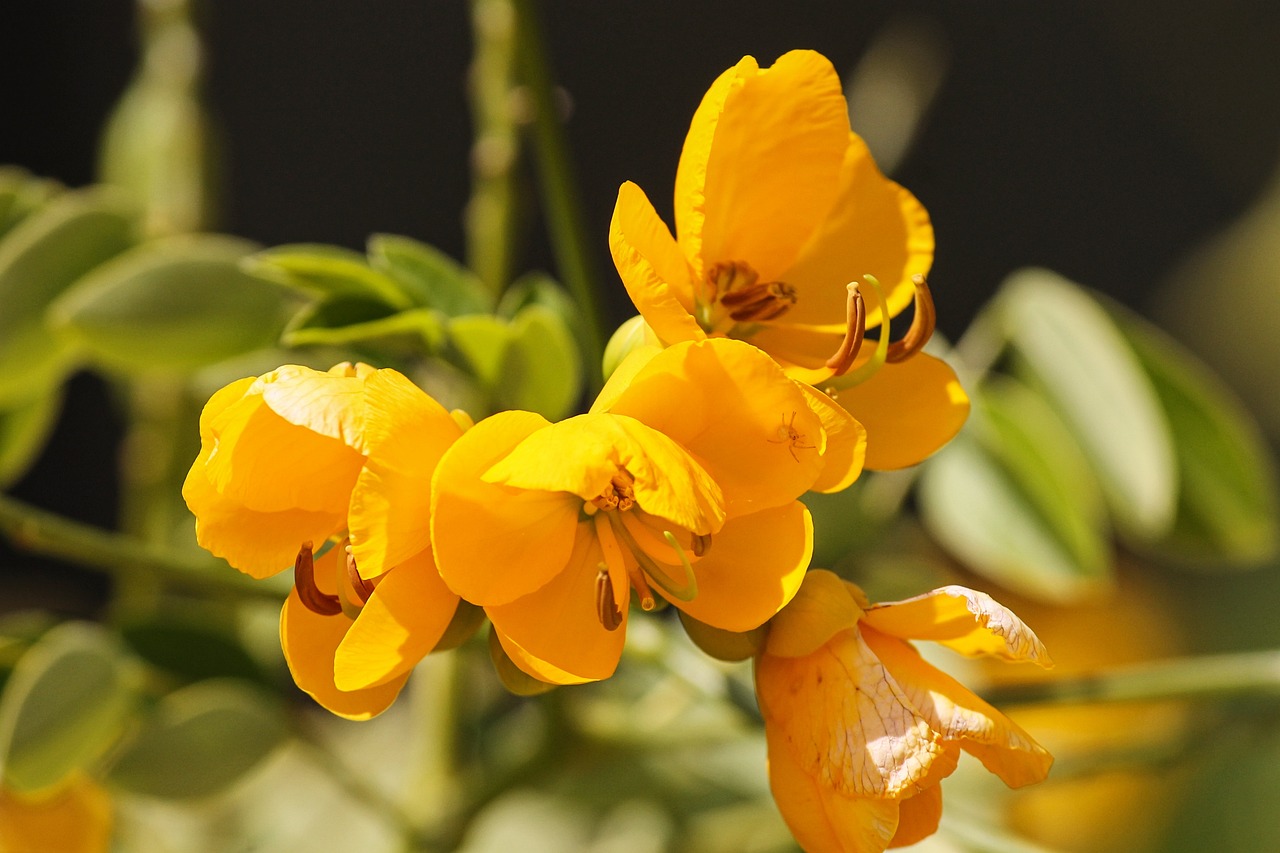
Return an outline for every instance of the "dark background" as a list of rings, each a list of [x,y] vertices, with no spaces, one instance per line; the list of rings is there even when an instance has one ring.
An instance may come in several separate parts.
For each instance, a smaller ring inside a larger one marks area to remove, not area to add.
[[[935,24],[949,55],[946,77],[914,146],[894,176],[922,200],[934,219],[939,248],[932,277],[944,333],[955,336],[1011,269],[1040,264],[1145,309],[1159,280],[1195,245],[1245,210],[1263,189],[1280,153],[1280,4],[1267,0],[1172,4],[1148,0],[1059,2],[1016,0],[808,3],[547,1],[542,15],[555,73],[573,101],[568,132],[614,322],[629,314],[607,259],[607,225],[618,183],[635,179],[670,220],[670,189],[687,121],[711,80],[747,52],[766,65],[785,50],[806,46],[823,51],[843,74],[854,66],[882,25],[909,14]],[[461,212],[469,193],[466,73],[472,44],[464,2],[313,0],[215,0],[201,10],[208,55],[207,101],[222,130],[221,229],[269,244],[303,241],[360,246],[372,232],[407,233],[462,255]],[[77,186],[93,181],[96,134],[130,76],[136,56],[133,4],[124,0],[7,3],[0,15],[0,159]],[[71,382],[63,420],[41,461],[13,491],[15,496],[106,527],[113,523],[118,422],[104,385],[82,375]],[[42,601],[56,585],[68,611],[90,608],[97,597],[76,573],[42,573]],[[535,210],[523,227],[521,269],[553,266]],[[0,610],[20,606],[25,585],[8,584]],[[22,557],[24,572],[48,567]],[[0,547],[0,568],[16,559]]]

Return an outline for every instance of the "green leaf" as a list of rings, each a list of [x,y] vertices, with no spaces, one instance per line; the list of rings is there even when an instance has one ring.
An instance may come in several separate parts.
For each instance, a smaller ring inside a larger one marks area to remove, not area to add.
[[[119,737],[135,703],[130,680],[114,639],[104,630],[88,623],[66,623],[51,630],[19,660],[0,700],[0,759],[5,783],[24,792],[49,788],[102,755]]]
[[[1012,275],[1005,283],[1000,305],[1008,336],[1033,376],[1032,384],[1041,387],[1077,440],[1097,475],[1120,530],[1142,540],[1153,540],[1166,534],[1174,520],[1178,490],[1176,461],[1170,431],[1155,391],[1135,355],[1104,309],[1084,290],[1048,270],[1023,270]]]
[[[461,358],[461,365],[467,368],[480,384],[489,389],[497,387],[511,335],[507,322],[488,314],[476,314],[457,317],[449,320],[447,327],[450,342]]]
[[[410,238],[392,235],[373,235],[368,242],[368,257],[374,268],[395,279],[403,289],[419,305],[436,309],[451,317],[467,314],[487,313],[493,308],[488,291],[476,275],[436,248]]]
[[[262,680],[264,675],[260,666],[238,641],[233,632],[206,615],[167,609],[165,613],[131,620],[120,627],[121,636],[133,651],[149,663],[190,681],[221,677]]]
[[[108,773],[109,781],[131,792],[166,799],[196,798],[215,794],[241,779],[283,742],[288,732],[279,706],[261,692],[233,680],[216,679],[202,682],[172,693],[157,704],[154,713],[134,739],[124,749]]]
[[[1169,536],[1154,544],[1157,550],[1180,562],[1194,561],[1206,565],[1257,564],[1276,555],[1278,535],[1276,469],[1258,425],[1238,400],[1231,395],[1223,382],[1173,339],[1139,317],[1117,306],[1113,308],[1120,326],[1138,356],[1156,390],[1171,427],[1181,483],[1176,520]]]
[[[705,653],[718,660],[734,662],[746,660],[753,657],[763,646],[767,632],[767,624],[746,632],[732,632],[709,625],[692,617],[680,610],[679,619],[691,641]]]
[[[444,324],[441,314],[435,310],[418,308],[390,314],[384,304],[361,299],[340,298],[317,303],[303,309],[290,323],[281,337],[282,344],[291,347],[314,346],[345,346],[393,337],[409,337],[410,350],[431,352],[442,346],[445,336]]]
[[[523,696],[533,696],[548,692],[558,685],[539,680],[524,672],[512,661],[503,648],[494,628],[489,631],[488,646],[491,660],[500,681],[507,690],[516,695]]]
[[[82,191],[60,195],[20,223],[0,241],[0,350],[0,401],[29,395],[32,389],[57,383],[70,358],[69,350],[45,327],[45,313],[49,304],[81,276],[125,250],[133,241],[134,221],[113,195],[100,191]]]
[[[38,455],[54,425],[61,405],[61,391],[57,388],[45,388],[30,398],[0,405],[0,488],[6,487],[19,479]]]
[[[62,186],[54,180],[36,178],[24,169],[11,166],[0,167],[0,238],[20,222],[56,195],[62,191]]]
[[[409,309],[415,303],[397,280],[370,266],[363,255],[344,248],[315,244],[293,244],[265,250],[243,261],[244,269],[251,274],[324,298],[361,298],[383,303],[394,309]]]
[[[561,317],[543,305],[530,305],[522,310],[509,325],[507,344],[503,352],[502,364],[494,390],[494,402],[497,409],[521,409],[536,412],[553,421],[563,418],[573,410],[582,392],[582,373],[577,346]]]
[[[977,572],[1011,590],[1041,600],[1062,603],[1073,602],[1096,592],[1101,582],[1097,568],[1081,565],[1007,470],[966,429],[924,467],[918,495],[923,520],[931,532],[948,551]]]
[[[284,293],[241,271],[239,263],[254,247],[246,241],[217,235],[183,235],[158,240],[137,247],[86,275],[50,307],[50,324],[107,365],[134,370],[192,370],[274,344],[283,325]]]

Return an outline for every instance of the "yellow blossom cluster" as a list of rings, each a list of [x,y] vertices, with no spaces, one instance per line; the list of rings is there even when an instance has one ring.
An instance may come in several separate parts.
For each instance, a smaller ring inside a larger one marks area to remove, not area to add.
[[[294,583],[279,622],[285,657],[298,685],[335,714],[362,720],[387,709],[422,656],[457,643],[483,612],[504,655],[533,680],[559,686],[609,678],[619,664],[633,603],[646,612],[667,602],[698,623],[733,633],[769,627],[755,667],[775,798],[797,838],[809,850],[879,851],[936,830],[941,801],[937,783],[953,769],[962,747],[1014,786],[1043,778],[1050,760],[1029,736],[960,685],[921,661],[905,638],[936,640],[966,653],[1048,662],[1036,638],[1017,618],[980,593],[951,587],[896,604],[871,606],[857,588],[810,566],[814,527],[801,495],[845,489],[863,470],[912,466],[946,443],[965,420],[969,402],[947,363],[921,351],[934,326],[929,271],[934,241],[927,213],[911,194],[882,176],[849,123],[838,75],[819,53],[795,50],[763,69],[749,56],[719,77],[696,110],[676,174],[674,236],[636,185],[621,187],[608,239],[619,274],[649,330],[649,341],[623,359],[588,412],[555,424],[524,410],[500,412],[477,423],[442,406],[396,371],[342,363],[326,372],[293,365],[232,383],[211,397],[200,420],[202,449],[183,486],[201,545],[256,578],[293,568]],[[892,334],[891,320],[914,305],[906,332]]]

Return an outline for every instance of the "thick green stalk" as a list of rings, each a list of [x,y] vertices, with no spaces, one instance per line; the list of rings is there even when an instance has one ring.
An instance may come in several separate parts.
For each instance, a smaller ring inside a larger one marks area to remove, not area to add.
[[[561,279],[577,302],[582,315],[583,325],[579,338],[592,393],[602,385],[601,366],[604,340],[603,323],[597,288],[598,277],[594,272],[582,209],[564,130],[557,108],[552,80],[534,0],[514,0],[517,17],[517,35],[519,68],[533,108],[533,147],[548,227]]]

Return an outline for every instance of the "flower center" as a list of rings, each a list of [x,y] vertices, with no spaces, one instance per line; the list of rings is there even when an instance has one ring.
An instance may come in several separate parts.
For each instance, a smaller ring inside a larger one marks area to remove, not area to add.
[[[303,542],[295,559],[294,574],[294,584],[300,600],[305,607],[318,615],[329,616],[345,613],[353,620],[376,587],[377,580],[366,580],[360,574],[348,540],[344,540],[339,544],[344,550],[343,573],[337,581],[341,592],[337,595],[331,595],[321,591],[315,581],[315,553],[312,541]],[[334,539],[321,547],[321,556],[334,546]]]
[[[782,281],[760,282],[757,272],[744,261],[732,261],[714,264],[707,271],[704,279],[696,294],[698,318],[706,331],[727,333],[735,323],[752,323],[773,321],[786,313],[797,302],[797,293],[794,287]]]
[[[612,477],[609,486],[599,495],[590,501],[598,508],[607,511],[628,511],[635,505],[634,484],[634,477],[624,469]]]

